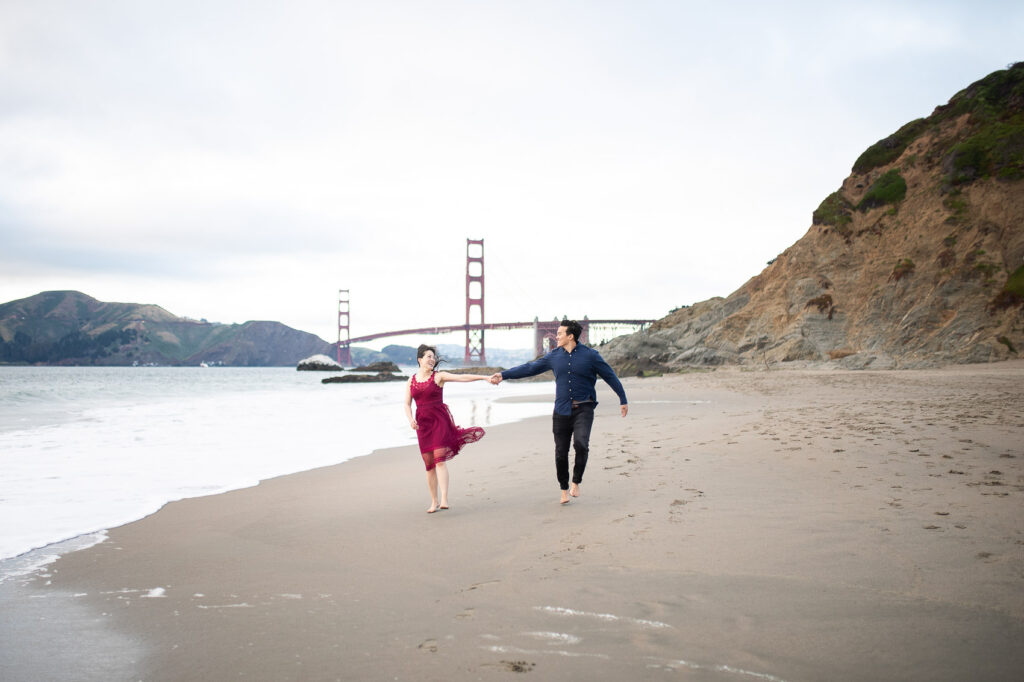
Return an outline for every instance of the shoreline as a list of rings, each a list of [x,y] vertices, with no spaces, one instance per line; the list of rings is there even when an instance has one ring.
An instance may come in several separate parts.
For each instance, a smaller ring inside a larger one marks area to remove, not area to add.
[[[259,679],[492,679],[510,671],[615,679],[654,679],[679,671],[697,679],[1014,679],[1024,664],[1024,536],[1021,500],[1024,493],[1024,427],[1018,413],[1024,362],[939,369],[836,372],[817,370],[745,371],[736,369],[624,381],[631,404],[629,418],[618,417],[614,395],[599,381],[599,407],[582,497],[561,508],[551,455],[549,417],[492,427],[452,463],[452,509],[429,516],[425,481],[415,446],[389,448],[329,466],[262,481],[258,486],[171,503],[147,518],[109,531],[107,542],[65,556],[11,597],[20,641],[34,642],[36,657],[8,643],[5,679],[45,678],[62,656],[44,643],[80,642],[71,649],[91,661],[85,642],[93,642],[136,680],[247,677]],[[54,637],[54,624],[32,619],[42,612],[79,614]],[[10,623],[0,641],[14,642]]]
[[[79,385],[96,388],[112,380],[115,385],[92,406],[90,390],[66,400],[66,409],[52,411],[63,418],[53,423],[34,424],[42,400],[13,403],[11,412],[28,425],[0,434],[0,450],[11,449],[0,474],[5,484],[0,487],[0,518],[9,525],[0,548],[0,582],[34,564],[44,565],[54,554],[64,553],[64,543],[147,517],[169,502],[254,486],[263,480],[340,462],[346,457],[366,456],[382,446],[396,446],[415,442],[415,437],[389,396],[400,389],[375,386],[336,390],[301,381],[279,382],[280,377],[257,368],[255,377],[214,382],[213,389],[199,396],[204,403],[183,396],[195,386],[188,381],[174,383],[152,401],[145,392],[159,379],[117,390],[117,374],[89,370]],[[544,412],[544,386],[520,386],[504,395],[539,394],[532,400],[501,402],[494,386],[479,390],[461,391],[449,396],[450,407],[460,419],[487,427]],[[273,406],[274,397],[260,391],[276,391],[296,407],[283,417]],[[55,396],[59,390],[48,384],[42,395]],[[287,452],[297,442],[303,442],[301,450]],[[29,384],[15,382],[15,393]],[[160,471],[162,475],[146,477],[146,471]],[[179,452],[177,442],[190,444]]]

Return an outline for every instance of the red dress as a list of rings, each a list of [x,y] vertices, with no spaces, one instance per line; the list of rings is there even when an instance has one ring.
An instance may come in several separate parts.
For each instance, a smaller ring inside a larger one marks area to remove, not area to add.
[[[410,386],[411,395],[416,403],[417,438],[427,471],[434,469],[436,462],[445,462],[453,458],[466,444],[473,443],[481,439],[485,432],[481,427],[460,428],[456,425],[448,408],[443,401],[443,388],[437,384],[433,372],[427,381],[419,382],[414,374]]]

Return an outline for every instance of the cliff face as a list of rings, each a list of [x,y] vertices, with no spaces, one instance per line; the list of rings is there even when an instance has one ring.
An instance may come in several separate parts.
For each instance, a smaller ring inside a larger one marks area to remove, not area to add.
[[[126,303],[106,303],[75,291],[53,291],[0,305],[0,363],[125,365],[153,363],[163,365],[197,365],[203,362],[237,366],[293,366],[301,359],[317,353],[333,355],[333,346],[314,335],[293,329],[277,322],[247,322],[243,324],[218,324],[180,318],[157,306]]]
[[[956,95],[927,119],[913,121],[867,150],[855,163],[852,174],[814,212],[812,225],[803,237],[727,298],[715,298],[675,311],[644,332],[615,339],[600,350],[622,372],[679,368],[686,365],[747,364],[800,360],[833,361],[848,368],[916,367],[950,363],[984,362],[1018,357],[1024,346],[1024,62],[986,77]]]

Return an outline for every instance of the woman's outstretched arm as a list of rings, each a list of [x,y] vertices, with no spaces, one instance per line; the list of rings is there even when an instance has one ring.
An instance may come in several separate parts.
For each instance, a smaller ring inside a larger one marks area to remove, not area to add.
[[[448,381],[460,383],[478,381],[488,381],[491,375],[461,374],[456,374],[448,372],[437,372],[436,375],[440,382],[439,386]]]

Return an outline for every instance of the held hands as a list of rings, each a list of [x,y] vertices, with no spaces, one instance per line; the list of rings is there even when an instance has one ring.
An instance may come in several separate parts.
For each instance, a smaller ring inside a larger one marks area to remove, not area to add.
[[[500,372],[494,374],[490,376],[488,380],[491,384],[496,385],[500,384],[503,380]]]
[[[418,430],[418,425],[417,421],[414,419],[410,421],[410,425],[413,430]]]

